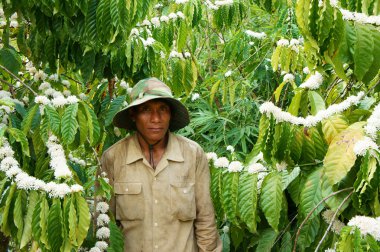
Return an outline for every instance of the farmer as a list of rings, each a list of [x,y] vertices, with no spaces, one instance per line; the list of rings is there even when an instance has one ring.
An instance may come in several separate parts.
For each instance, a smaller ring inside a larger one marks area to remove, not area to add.
[[[221,242],[216,227],[213,207],[209,191],[210,177],[207,159],[201,147],[196,143],[184,137],[171,133],[184,127],[189,123],[189,113],[183,104],[172,96],[170,88],[155,77],[139,81],[131,90],[131,101],[129,105],[115,115],[113,122],[115,126],[133,131],[131,135],[119,141],[104,152],[102,159],[102,168],[107,174],[110,183],[114,189],[114,196],[111,201],[110,207],[116,218],[121,225],[125,238],[125,251],[131,252],[144,251],[177,252],[213,251],[218,252],[222,250]]]

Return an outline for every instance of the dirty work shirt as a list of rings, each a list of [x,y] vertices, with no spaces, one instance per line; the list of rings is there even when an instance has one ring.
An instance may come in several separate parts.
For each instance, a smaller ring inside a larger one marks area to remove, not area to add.
[[[115,214],[116,220],[120,221],[125,239],[125,251],[132,252],[142,251],[147,252],[153,251],[168,252],[196,252],[211,251],[220,252],[222,248],[215,222],[214,211],[209,191],[210,177],[208,162],[202,149],[198,144],[184,137],[169,133],[168,145],[164,154],[154,170],[144,156],[135,134],[121,140],[104,152],[102,159],[102,168],[107,174],[110,183],[114,188],[115,195],[111,201],[110,206],[111,211]]]

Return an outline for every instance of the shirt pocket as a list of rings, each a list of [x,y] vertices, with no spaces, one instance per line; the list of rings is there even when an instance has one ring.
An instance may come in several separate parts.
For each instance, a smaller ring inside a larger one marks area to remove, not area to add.
[[[118,182],[114,183],[114,187],[116,202],[116,220],[142,220],[144,217],[144,198],[142,188],[142,183],[137,183]]]
[[[181,221],[185,221],[194,220],[196,217],[195,195],[194,188],[194,183],[170,183],[170,201],[171,211],[174,216]]]

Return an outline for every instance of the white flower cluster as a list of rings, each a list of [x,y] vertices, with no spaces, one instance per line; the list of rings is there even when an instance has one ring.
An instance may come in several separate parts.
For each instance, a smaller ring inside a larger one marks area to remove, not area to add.
[[[168,16],[164,15],[151,18],[150,20],[146,19],[139,25],[142,26],[148,26],[159,27],[161,24],[161,22],[167,23],[171,20],[174,21],[178,19],[178,18],[183,19],[185,19],[185,15],[180,11],[176,12],[173,12],[168,14]]]
[[[282,163],[276,163],[276,169],[281,172],[282,171],[286,170],[287,166],[287,163],[284,161],[280,162]]]
[[[99,252],[107,251],[108,245],[108,244],[105,240],[109,239],[110,235],[110,230],[108,227],[110,220],[109,215],[108,217],[107,213],[109,209],[109,205],[105,202],[100,201],[99,203],[98,201],[96,208],[96,212],[100,214],[98,215],[97,220],[97,225],[96,238],[99,239],[96,243],[94,247],[89,250],[92,251],[101,251]]]
[[[248,36],[258,39],[263,39],[267,37],[267,36],[264,32],[260,32],[260,33],[249,30],[246,30],[245,32]]]
[[[178,4],[184,4],[190,1],[188,0],[175,0],[175,3]]]
[[[51,135],[48,140],[47,144],[46,145],[48,149],[48,154],[49,154],[51,158],[50,165],[53,170],[54,170],[54,174],[55,178],[59,179],[60,178],[71,178],[72,174],[67,164],[64,151],[61,145],[60,145],[57,137],[53,135]]]
[[[228,172],[240,172],[242,171],[244,167],[242,163],[239,161],[233,161],[229,164],[228,168]]]
[[[86,166],[86,162],[83,160],[75,157],[70,153],[68,156],[70,161],[72,161],[72,162],[82,166]]]
[[[294,75],[290,73],[286,73],[283,78],[283,82],[289,82],[287,83],[294,82],[295,78],[295,77]]]
[[[215,5],[218,6],[222,6],[231,5],[233,4],[233,0],[222,0],[218,1],[215,1]]]
[[[229,164],[230,164],[229,160],[225,157],[218,157],[220,158],[216,158],[214,161],[214,166],[217,168],[228,168]]]
[[[36,96],[35,99],[35,103],[43,105],[51,105],[56,108],[62,107],[66,105],[68,105],[75,104],[79,102],[79,99],[74,95],[69,95],[67,98],[63,96],[64,95],[60,92],[50,88],[45,91],[45,94],[49,96],[50,95],[54,96],[51,100],[46,96]]]
[[[17,13],[13,13],[15,14],[11,15],[10,20],[10,27],[13,28],[17,28],[19,25],[17,19],[18,18]],[[4,12],[2,8],[0,8],[0,27],[2,27],[6,25],[6,20],[4,19],[5,15],[4,17]]]
[[[232,154],[235,150],[234,147],[230,145],[229,144],[226,148],[226,150],[231,152]]]
[[[143,43],[144,47],[147,47],[153,45],[155,43],[155,39],[153,37],[149,37],[145,40],[144,38],[140,37],[140,38]]]
[[[193,93],[191,99],[191,101],[195,101],[195,100],[199,99],[200,96],[199,93]]]
[[[354,150],[355,155],[360,156],[364,156],[369,149],[373,149],[379,152],[379,148],[375,142],[370,138],[368,137],[364,137],[363,139],[355,143],[354,147],[353,151]]]
[[[260,189],[264,178],[265,178],[266,175],[268,175],[268,171],[266,167],[260,163],[252,163],[254,164],[250,164],[247,169],[248,173],[253,174],[257,173],[258,175],[257,188]]]
[[[205,0],[204,3],[208,9],[214,10],[218,10],[220,8],[214,4],[209,0]]]
[[[372,218],[367,216],[355,216],[349,221],[347,225],[349,226],[353,226],[357,227],[360,231],[362,235],[366,235],[369,234],[373,236],[377,241],[380,241],[380,217],[376,218]]]
[[[324,220],[327,224],[331,224],[329,223],[333,222],[331,229],[334,233],[339,234],[340,234],[341,229],[346,225],[335,217],[334,219],[333,219],[335,212],[329,209],[326,209],[322,214],[322,216]]]
[[[378,26],[380,26],[380,17],[379,15],[375,16],[376,15],[368,16],[363,13],[351,12],[347,10],[341,9],[340,10],[341,12],[344,20],[347,20],[356,22],[364,24],[370,24]]]
[[[224,75],[226,78],[232,75],[233,72],[230,70],[228,70]]]
[[[340,113],[347,109],[353,105],[357,105],[364,96],[364,92],[359,92],[357,96],[350,96],[344,101],[338,104],[334,104],[330,106],[325,110],[320,111],[314,116],[307,116],[306,118],[293,116],[289,112],[283,111],[272,103],[270,102],[266,102],[261,105],[259,110],[262,114],[266,114],[268,117],[272,114],[275,118],[277,122],[288,122],[297,125],[303,125],[307,127],[311,127],[314,126],[324,119],[336,114]]]
[[[380,129],[380,103],[377,105],[376,105],[371,115],[368,119],[367,121],[367,125],[364,127],[365,129],[366,134],[372,138],[374,140],[376,140],[377,136],[377,133]]]
[[[0,159],[2,159],[0,163],[0,170],[5,173],[7,177],[15,182],[18,189],[27,190],[40,190],[44,191],[48,193],[50,197],[56,198],[58,197],[62,198],[66,195],[72,193],[79,192],[83,191],[83,187],[77,184],[70,186],[64,183],[59,184],[54,182],[47,183],[41,180],[29,175],[20,169],[19,162],[13,157],[14,153],[6,139],[3,139],[3,145],[0,149]]]
[[[172,58],[178,58],[182,59],[191,58],[191,54],[189,52],[185,52],[183,53],[179,52],[172,50],[174,51],[171,51],[169,55],[169,59]]]
[[[215,162],[217,158],[218,158],[216,153],[214,152],[210,152],[206,153],[207,160],[213,160],[213,162]]]
[[[303,43],[303,39],[301,38],[299,39],[291,39],[290,41],[286,39],[281,39],[276,42],[277,46],[282,47],[287,47],[291,48],[291,50],[295,51],[297,53],[299,52],[299,48],[301,47]]]
[[[299,86],[301,88],[307,88],[311,90],[315,90],[318,89],[323,82],[323,77],[319,72],[315,72],[315,74],[310,76],[306,81]]]

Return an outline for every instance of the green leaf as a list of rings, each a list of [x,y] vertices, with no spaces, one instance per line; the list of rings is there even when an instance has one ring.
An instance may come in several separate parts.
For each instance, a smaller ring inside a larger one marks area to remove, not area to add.
[[[371,66],[374,59],[373,51],[374,49],[374,43],[372,34],[370,29],[365,25],[355,22],[355,26],[356,38],[354,48],[354,52],[353,57],[355,65],[354,66],[354,73],[358,80],[362,80],[364,76],[368,71]]]
[[[74,200],[70,199],[68,203],[68,223],[69,233],[68,235],[70,240],[73,245],[77,245],[77,232],[76,234],[78,223],[77,214],[74,203]]]
[[[316,218],[310,219],[308,220],[301,230],[299,238],[297,242],[297,244],[301,249],[301,251],[303,251],[310,246],[315,239],[318,233],[320,226],[320,218],[318,217],[314,217]]]
[[[237,205],[238,193],[239,177],[239,173],[237,172],[234,172],[230,173],[225,173],[223,176],[222,199],[222,203],[224,211],[227,217],[230,221],[236,225],[238,225],[237,218]]]
[[[323,208],[322,204],[318,206],[315,210],[313,210],[322,199],[322,193],[320,179],[321,181],[321,169],[319,168],[309,175],[306,180],[300,195],[300,208],[302,215],[303,218],[307,216],[312,210],[313,212],[309,218],[313,218],[318,215]]]
[[[247,226],[250,232],[256,233],[257,223],[256,216],[258,195],[257,186],[257,174],[244,173],[240,178],[239,182],[238,195],[238,210],[240,218]]]
[[[363,78],[363,82],[365,83],[369,83],[378,73],[380,68],[380,61],[375,59],[374,59],[371,66],[370,66],[368,71]],[[371,36],[373,36],[374,46],[373,53],[371,54],[376,55],[380,55],[380,32],[376,29],[373,27],[368,27],[371,31]]]
[[[24,227],[20,243],[20,249],[24,248],[29,242],[31,240],[32,234],[32,221],[33,213],[36,207],[38,200],[38,195],[37,191],[30,191],[29,194],[27,206],[27,210],[26,214],[24,218]]]
[[[123,105],[126,98],[125,96],[119,96],[112,101],[108,110],[106,113],[105,120],[105,126],[109,126],[112,122],[113,118],[116,114],[118,112],[119,112]]]
[[[282,190],[285,191],[291,182],[292,182],[299,176],[301,169],[300,171],[300,167],[296,167],[289,173],[288,169],[281,172],[282,184]]]
[[[302,153],[303,139],[303,127],[294,125],[292,128],[292,133],[293,139],[292,139],[289,147],[290,151],[290,156],[296,164],[297,163],[298,163]]]
[[[20,70],[22,65],[22,61],[20,57],[14,49],[5,47],[0,49],[0,65],[1,65],[7,69],[15,75],[18,75],[19,70]]]
[[[46,197],[43,195],[36,205],[34,212],[33,210],[32,229],[32,235],[35,241],[36,240],[37,240],[46,245],[48,244],[47,237],[47,220],[49,212],[49,206]]]
[[[330,144],[333,138],[348,127],[348,124],[343,115],[334,115],[322,121],[322,131],[324,135],[324,137],[327,143]]]
[[[210,191],[217,218],[219,219],[223,218],[223,208],[221,202],[222,196],[222,179],[223,175],[222,173],[223,169],[216,168],[212,165],[210,169],[211,173],[211,187]]]
[[[76,237],[78,246],[82,246],[81,245],[86,237],[90,225],[91,217],[88,206],[86,200],[79,194],[81,193],[75,193],[76,213],[77,211],[78,218],[76,234],[78,236]]]
[[[177,46],[178,51],[183,51],[184,48],[186,44],[187,35],[190,30],[191,32],[191,30],[187,28],[186,22],[183,21],[182,20],[178,31]]]
[[[13,137],[14,137],[16,141],[20,143],[22,148],[23,154],[29,157],[30,157],[29,146],[28,140],[27,139],[24,133],[20,130],[16,128],[7,128],[8,133]]]
[[[283,88],[287,82],[282,82],[276,89],[274,92],[275,98],[275,102],[277,103],[279,99]]]
[[[78,109],[77,116],[79,128],[80,136],[80,144],[84,144],[87,139],[88,135],[88,131],[89,131],[88,127],[88,123],[85,112],[83,106],[79,106]]]
[[[37,114],[37,111],[39,114],[39,108],[38,104],[33,105],[28,111],[21,124],[22,131],[26,134],[28,133],[32,126],[33,121]]]
[[[302,96],[305,91],[304,89],[299,89],[295,91],[295,94],[292,100],[290,106],[289,104],[288,112],[291,114],[295,116],[298,116],[298,113],[301,101]]]
[[[311,110],[312,115],[316,115],[318,111],[323,110],[325,110],[325,103],[323,99],[317,92],[309,90],[308,93],[309,100],[310,104]]]
[[[83,103],[81,103],[81,104],[85,110],[88,122],[89,139],[92,146],[96,144],[98,142],[100,135],[100,126],[97,117],[95,113],[87,104]]]
[[[109,222],[110,236],[110,242],[108,250],[110,252],[117,252],[124,251],[124,236],[122,232],[116,224],[112,221]]]
[[[52,107],[48,105],[46,106],[45,107],[45,112],[49,120],[49,124],[50,128],[55,135],[58,136],[60,135],[60,126],[61,122],[60,117],[57,111]]]
[[[11,209],[11,205],[14,193],[15,193],[16,189],[16,185],[15,183],[11,185],[9,189],[9,193],[5,202],[5,205],[3,209],[1,219],[2,217],[1,226],[1,230],[5,235],[10,236],[11,234],[9,223],[8,224],[9,218],[9,213]]]
[[[64,143],[69,144],[73,142],[75,138],[75,135],[77,131],[78,127],[78,123],[76,119],[76,117],[78,109],[78,104],[70,104],[65,110],[62,118],[61,125],[61,130],[63,141]]]
[[[230,240],[229,233],[227,233],[223,232],[221,236],[222,244],[222,248],[223,248],[222,252],[230,252],[231,241]]]
[[[62,214],[61,203],[59,199],[53,199],[53,203],[49,211],[49,213],[47,217],[47,236],[49,244],[51,247],[52,251],[60,251],[60,249],[63,243],[63,219]]]
[[[270,252],[272,248],[277,237],[277,233],[274,230],[270,229],[265,229],[260,235],[259,242],[258,240],[258,245],[256,249],[256,251],[265,252]]]
[[[18,230],[17,233],[17,240],[20,240],[23,232],[24,223],[23,218],[23,205],[24,207],[23,198],[24,198],[23,195],[24,194],[26,193],[22,190],[19,190],[15,193],[17,194],[16,199],[14,205],[13,211],[14,223]]]
[[[288,232],[286,232],[283,236],[281,240],[281,243],[280,252],[291,252],[292,250],[292,244],[293,246],[291,234]]]
[[[280,218],[280,215],[283,198],[282,191],[282,185],[281,176],[276,172],[272,172],[265,177],[262,184],[261,190],[260,201],[260,205],[269,224],[277,233],[278,231],[278,226]]]
[[[356,156],[353,150],[354,146],[356,142],[363,138],[364,134],[363,126],[364,124],[362,121],[357,123],[353,124],[344,130],[334,137],[329,147],[324,160],[324,172],[328,179],[330,184],[334,185],[343,179],[347,174],[355,163]]]

